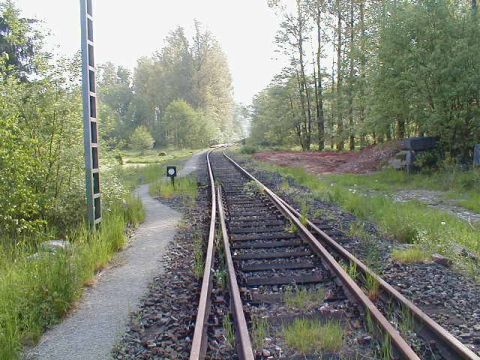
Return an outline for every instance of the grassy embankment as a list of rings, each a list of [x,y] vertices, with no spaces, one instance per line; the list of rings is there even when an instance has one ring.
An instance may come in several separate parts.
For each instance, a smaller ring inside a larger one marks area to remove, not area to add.
[[[391,236],[402,243],[414,244],[426,254],[424,258],[433,253],[440,253],[452,259],[456,265],[477,275],[480,273],[478,266],[468,261],[456,250],[459,245],[476,254],[480,254],[480,226],[470,224],[446,212],[432,208],[417,201],[410,201],[402,203],[396,202],[384,194],[365,196],[360,189],[367,189],[387,192],[396,189],[427,187],[431,189],[450,189],[451,194],[462,194],[462,189],[467,189],[472,199],[480,195],[472,189],[478,188],[480,175],[476,172],[454,174],[450,172],[436,173],[429,176],[414,175],[410,177],[400,172],[388,171],[382,172],[372,175],[333,175],[320,177],[310,173],[301,168],[281,167],[263,163],[258,164],[267,171],[278,172],[284,176],[291,177],[300,184],[309,188],[316,199],[337,203],[344,209],[356,215],[359,219],[376,223],[382,231]]]
[[[0,248],[0,359],[13,359],[18,358],[23,345],[30,345],[35,343],[46,328],[58,322],[68,311],[81,294],[84,286],[89,284],[95,273],[107,265],[114,253],[123,247],[127,240],[125,229],[129,226],[136,226],[143,221],[144,213],[141,201],[131,196],[126,199],[126,204],[114,204],[106,215],[99,231],[94,234],[90,233],[85,225],[81,225],[70,237],[71,248],[65,251],[43,252],[36,256],[32,256],[37,250],[34,246],[19,245],[14,248]]]
[[[104,218],[100,230],[93,234],[89,232],[84,224],[79,225],[71,224],[74,229],[68,237],[72,247],[65,251],[39,253],[39,256],[31,256],[39,250],[33,245],[36,239],[26,239],[13,248],[1,245],[6,242],[0,241],[0,359],[15,359],[20,357],[23,346],[34,344],[48,327],[59,322],[81,295],[84,287],[90,285],[95,274],[108,264],[115,252],[123,248],[127,241],[126,228],[138,226],[144,219],[145,214],[140,200],[129,194],[124,201],[109,205],[109,210],[104,213]],[[166,156],[158,156],[158,152],[137,157],[131,155],[129,164],[138,161],[148,161],[151,165],[139,167],[125,167],[120,171],[122,183],[131,190],[140,183],[153,182],[164,176],[163,164],[168,161],[174,162],[191,154],[189,150],[169,152]]]

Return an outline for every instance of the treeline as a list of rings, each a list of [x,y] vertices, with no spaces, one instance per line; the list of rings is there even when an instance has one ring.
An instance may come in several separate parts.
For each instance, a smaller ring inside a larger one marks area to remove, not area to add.
[[[195,22],[195,31],[192,39],[188,39],[183,28],[179,27],[170,33],[165,42],[165,46],[151,57],[145,57],[138,60],[137,66],[132,75],[125,69],[109,63],[100,66],[98,80],[102,120],[109,125],[104,128],[104,136],[116,145],[137,147],[139,137],[143,136],[145,146],[151,142],[148,138],[148,132],[152,137],[156,146],[192,147],[196,148],[226,141],[241,134],[238,117],[234,116],[235,105],[233,99],[232,81],[225,55],[218,42],[209,31],[203,30],[200,23]],[[134,133],[135,142],[130,138]]]
[[[290,61],[290,65],[277,75],[270,85],[255,97],[252,108],[252,123],[251,142],[265,145],[299,145],[305,150],[330,148],[345,150],[409,136],[426,135],[438,137],[446,151],[459,160],[471,159],[474,144],[480,142],[480,65],[477,60],[480,54],[480,33],[476,0],[453,2],[446,0],[382,0],[296,0],[294,10],[280,0],[270,0],[269,4],[283,20],[276,38],[278,48]]]
[[[11,0],[0,1],[0,251],[4,244],[21,242],[25,239],[39,241],[65,235],[68,231],[77,229],[85,215],[82,103],[81,92],[81,59],[79,54],[70,59],[56,57],[45,51],[43,33],[37,29],[36,20],[24,18]],[[108,63],[99,67],[100,118],[102,181],[102,195],[105,210],[126,196],[126,191],[116,175],[112,148],[133,146],[142,150],[146,147],[172,145],[183,147],[194,147],[208,145],[210,141],[220,141],[234,132],[234,109],[230,76],[224,55],[215,39],[197,24],[196,34],[190,45],[180,27],[172,33],[163,49],[151,58],[141,59],[133,75],[126,69]]]

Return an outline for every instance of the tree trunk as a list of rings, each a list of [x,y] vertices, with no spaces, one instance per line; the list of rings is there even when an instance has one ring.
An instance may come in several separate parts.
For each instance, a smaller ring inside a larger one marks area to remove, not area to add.
[[[361,34],[360,49],[360,82],[359,93],[360,97],[359,102],[359,125],[361,129],[360,138],[360,146],[363,147],[365,146],[365,129],[364,131],[365,123],[365,92],[366,70],[366,65],[365,42],[365,13],[364,15],[365,8],[365,4],[363,0],[360,0],[360,30]]]
[[[301,75],[301,83],[303,90],[305,94],[307,105],[306,111],[307,121],[305,141],[306,149],[309,150],[311,143],[311,127],[312,123],[311,108],[311,99],[310,92],[306,77],[304,59],[304,51],[303,47],[304,37],[303,39],[304,24],[305,20],[303,15],[300,4],[300,0],[297,0],[298,24],[298,45],[299,59]]]
[[[400,140],[401,139],[405,138],[405,133],[406,125],[404,120],[397,120],[397,136]]]
[[[333,94],[335,94],[335,59],[333,56],[332,61],[331,83],[331,93],[332,95],[330,103],[331,110],[331,114],[329,127],[330,133],[330,148],[332,151],[335,147],[334,124],[335,126],[335,103],[333,98]]]
[[[472,0],[472,12],[475,16],[477,13],[477,0]]]
[[[305,100],[304,87],[302,86],[302,82],[301,77],[298,71],[299,70],[295,70],[296,76],[299,94],[301,107],[302,109],[302,117],[303,125],[301,133],[302,139],[302,150],[306,150],[307,144],[307,139],[306,135],[308,126],[308,122],[306,108]],[[308,149],[310,145],[308,143]]]
[[[337,13],[338,17],[337,34],[337,89],[336,93],[337,97],[336,101],[337,105],[337,150],[344,150],[343,127],[343,119],[341,99],[342,91],[342,44],[342,23],[341,16],[340,1],[336,0]]]
[[[318,150],[320,151],[324,150],[325,146],[325,124],[323,104],[323,87],[322,83],[321,60],[322,32],[321,19],[321,0],[317,0],[317,12],[316,16],[317,28],[317,51],[316,58],[318,78],[315,82],[316,97],[317,115],[318,139]],[[315,73],[315,67],[314,70]]]
[[[354,130],[353,107],[353,101],[354,103],[353,94],[353,89],[354,67],[354,57],[353,53],[354,45],[354,7],[353,0],[350,0],[350,32],[349,67],[349,135],[349,150],[352,151],[355,149],[355,135]]]

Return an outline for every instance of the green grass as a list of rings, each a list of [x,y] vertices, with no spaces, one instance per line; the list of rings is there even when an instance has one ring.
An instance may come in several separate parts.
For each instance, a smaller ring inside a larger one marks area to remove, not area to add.
[[[427,251],[417,246],[406,249],[397,249],[393,250],[391,256],[395,261],[408,264],[411,263],[421,263],[426,261],[431,258],[431,254]]]
[[[196,179],[194,176],[188,176],[186,177],[176,178],[174,187],[169,179],[161,179],[155,182],[150,185],[150,194],[154,197],[160,197],[170,199],[174,197],[182,197],[185,201],[189,203],[193,203],[197,196],[198,191],[198,187]]]
[[[141,156],[135,156],[135,153],[129,152],[123,155],[124,166],[120,166],[119,173],[123,183],[131,190],[142,184],[147,184],[155,182],[161,179],[166,179],[166,165],[176,165],[179,169],[179,163],[183,160],[187,159],[192,156],[193,151],[189,150],[172,150],[167,152],[167,156],[158,156],[158,153],[163,152],[160,150],[156,151],[152,150]]]
[[[325,297],[325,290],[321,288],[319,289],[309,291],[305,288],[301,288],[296,291],[292,289],[288,289],[285,293],[284,300],[288,307],[298,309],[309,310],[317,306],[323,302]]]
[[[234,348],[236,343],[235,338],[235,332],[233,322],[231,318],[231,315],[228,314],[223,317],[223,325],[225,333],[225,337],[228,345],[232,348]]]
[[[19,358],[23,345],[35,343],[47,327],[59,322],[82,292],[83,286],[89,284],[96,271],[105,267],[115,252],[123,247],[126,242],[125,228],[129,224],[136,225],[142,220],[144,213],[137,199],[129,198],[126,203],[114,206],[106,213],[100,229],[94,235],[88,231],[85,225],[79,227],[70,239],[72,246],[69,251],[58,251],[54,253],[42,253],[35,258],[28,257],[36,250],[25,246],[8,250],[0,247],[0,359],[14,359]]]
[[[341,350],[344,344],[344,330],[338,322],[328,322],[324,324],[316,320],[296,319],[294,322],[286,326],[283,330],[283,335],[288,346],[305,354],[313,353],[318,351],[337,352]]]
[[[199,279],[203,278],[205,264],[204,261],[204,252],[203,247],[204,241],[200,233],[194,235],[194,267],[193,271],[196,278]]]
[[[430,252],[436,252],[455,260],[458,266],[477,273],[479,267],[469,263],[463,258],[455,255],[454,249],[456,245],[461,245],[476,254],[480,254],[480,226],[472,225],[446,212],[431,208],[417,201],[410,201],[402,203],[396,202],[386,196],[376,195],[367,197],[356,191],[355,187],[345,186],[345,183],[331,181],[311,174],[301,168],[281,167],[260,163],[258,164],[266,170],[278,172],[283,175],[292,177],[301,185],[308,187],[315,198],[326,201],[338,203],[341,207],[357,216],[360,220],[369,221],[377,224],[383,232],[390,235],[400,242],[417,244]],[[462,181],[455,180],[455,183],[462,184],[468,183],[469,176],[465,175]],[[337,175],[336,179],[347,179],[350,175],[343,177]],[[369,177],[361,177],[366,180]]]
[[[253,347],[258,350],[261,350],[264,345],[265,340],[267,337],[269,329],[269,325],[267,320],[263,318],[255,317],[252,322],[252,337]]]
[[[374,301],[377,300],[380,294],[380,285],[376,278],[368,274],[366,276],[365,287],[367,294],[370,300]]]
[[[435,172],[427,172],[412,174],[408,174],[404,172],[389,169],[367,175],[345,174],[329,175],[324,177],[326,181],[351,189],[380,191],[386,193],[391,193],[403,190],[426,189],[446,192],[446,197],[450,199],[455,199],[458,204],[472,211],[480,213],[480,170],[463,171],[454,166],[449,167]]]
[[[183,158],[190,157],[194,152],[194,150],[188,149],[172,149],[168,148],[166,149],[156,149],[148,150],[143,153],[136,151],[126,150],[121,152],[123,164],[160,164],[171,161],[176,160]]]

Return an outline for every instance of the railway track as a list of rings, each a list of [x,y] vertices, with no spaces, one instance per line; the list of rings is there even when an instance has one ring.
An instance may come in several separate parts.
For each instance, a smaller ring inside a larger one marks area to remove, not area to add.
[[[212,204],[212,213],[202,288],[190,359],[204,359],[208,345],[208,319],[211,306],[212,274],[215,252],[215,241],[223,247],[235,330],[237,355],[241,359],[263,358],[255,353],[252,344],[252,330],[255,326],[255,309],[267,306],[274,309],[274,313],[281,319],[292,317],[282,312],[285,308],[282,304],[285,296],[300,290],[313,291],[324,288],[330,295],[330,301],[336,301],[342,307],[354,304],[375,326],[369,329],[376,338],[391,345],[392,357],[406,359],[476,359],[480,358],[351,254],[313,223],[309,221],[229,157],[218,152],[207,154]],[[411,319],[412,326],[408,335],[399,331],[399,324],[405,316]],[[217,216],[222,239],[215,239]],[[373,298],[369,292],[372,282],[377,290]],[[412,332],[416,338],[412,340]]]

